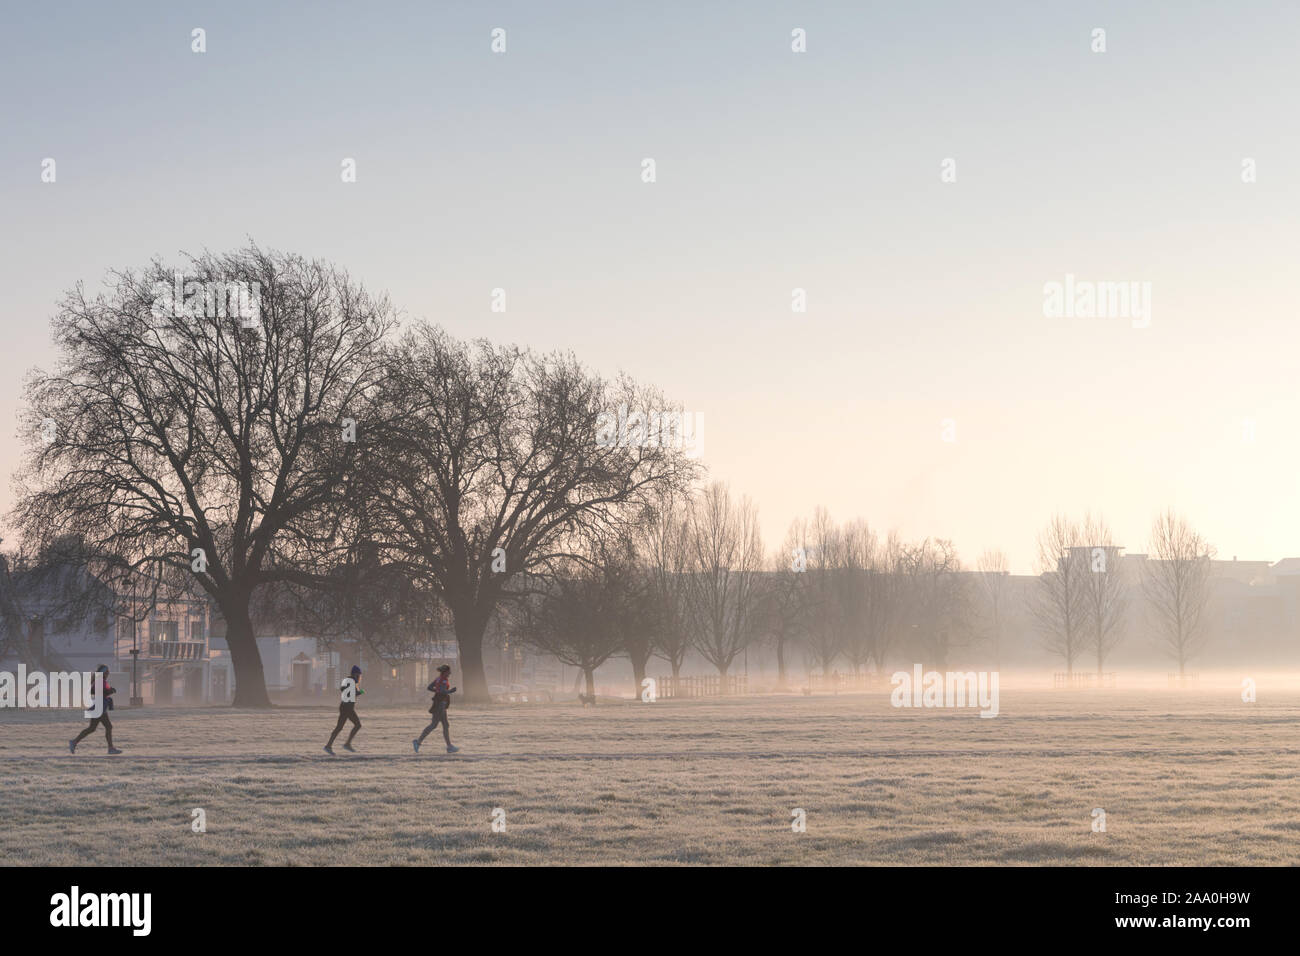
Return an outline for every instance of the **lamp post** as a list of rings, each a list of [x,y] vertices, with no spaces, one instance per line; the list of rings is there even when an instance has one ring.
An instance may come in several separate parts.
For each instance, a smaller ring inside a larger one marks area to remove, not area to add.
[[[135,617],[135,612],[137,608],[137,584],[133,576],[132,583],[132,607],[133,645],[131,653],[133,659],[132,670],[132,693],[129,699],[130,707],[140,707],[144,704],[140,690],[138,676],[138,659],[140,651],[138,646],[139,630],[139,622]]]
[[[138,645],[138,622],[133,620],[133,646],[131,653],[133,659],[132,670],[132,682],[133,690],[129,702],[131,707],[139,707],[143,705],[143,700],[140,694],[138,675],[138,659],[140,651]]]

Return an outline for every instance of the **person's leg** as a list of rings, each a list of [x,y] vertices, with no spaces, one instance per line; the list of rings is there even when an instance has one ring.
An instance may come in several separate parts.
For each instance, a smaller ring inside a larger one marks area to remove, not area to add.
[[[449,747],[451,746],[451,742],[449,734],[449,724],[445,708],[441,714],[441,721],[445,743]]]
[[[346,746],[351,744],[357,733],[361,728],[361,723],[353,707],[349,712],[347,718],[352,721],[353,726],[345,743]]]
[[[347,721],[347,712],[344,706],[340,705],[340,709],[339,718],[326,746],[331,747]]]
[[[114,749],[112,738],[112,724],[108,717],[107,712],[99,719],[105,730],[107,741],[107,746],[110,750]]]
[[[422,743],[429,733],[431,733],[438,725],[436,718],[428,725],[424,728],[417,739]]]
[[[94,732],[102,718],[92,718],[89,722],[88,726],[75,738],[73,742],[74,746],[79,743],[85,738]]]

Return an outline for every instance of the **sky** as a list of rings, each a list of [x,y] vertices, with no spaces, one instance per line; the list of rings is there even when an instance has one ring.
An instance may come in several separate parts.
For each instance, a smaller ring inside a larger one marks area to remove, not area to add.
[[[712,475],[756,502],[769,548],[816,506],[913,537],[950,537],[969,565],[987,548],[1002,548],[1018,572],[1035,568],[1035,537],[1054,512],[1100,512],[1129,551],[1144,551],[1152,516],[1173,506],[1227,557],[1274,560],[1300,554],[1297,260],[1300,249],[1300,136],[1296,122],[1300,5],[1289,2],[750,3],[79,3],[10,5],[0,27],[0,329],[1,471],[18,463],[17,416],[26,370],[54,362],[48,327],[60,295],[80,281],[96,289],[109,270],[247,243],[328,259],[390,296],[407,318],[437,322],[456,335],[573,351],[595,371],[648,381],[705,420],[701,451]],[[1150,319],[1046,315],[1044,285],[1075,280],[1150,283]],[[807,312],[791,311],[793,289],[806,290]],[[356,160],[356,182],[342,182],[343,159]],[[506,312],[490,309],[495,288],[506,290]],[[793,30],[806,31],[806,52],[792,51]],[[192,51],[194,29],[205,30],[206,52]],[[505,30],[505,53],[491,50],[496,28]],[[644,159],[655,160],[655,182],[643,182]],[[57,179],[41,182],[49,157]]]

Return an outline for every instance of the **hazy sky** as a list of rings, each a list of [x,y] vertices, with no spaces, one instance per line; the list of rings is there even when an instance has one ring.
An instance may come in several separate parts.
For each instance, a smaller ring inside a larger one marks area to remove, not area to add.
[[[1300,554],[1297,260],[1300,251],[1299,4],[1268,3],[749,3],[78,3],[9,5],[0,35],[0,279],[3,283],[3,472],[15,463],[14,416],[25,370],[52,361],[47,324],[61,293],[79,280],[96,287],[107,270],[245,242],[327,258],[454,334],[573,350],[595,369],[650,381],[705,419],[702,456],[715,474],[758,502],[769,547],[816,505],[910,535],[952,537],[969,563],[987,546],[1002,546],[1018,571],[1032,566],[1035,534],[1055,510],[1102,512],[1129,550],[1142,550],[1152,514],[1174,505],[1229,557],[1273,559]],[[1151,282],[1150,327],[1121,318],[1045,318],[1043,285],[1065,278]],[[356,158],[357,183],[340,181],[342,158]],[[791,313],[793,288],[807,289],[808,312]],[[507,290],[507,313],[489,311],[494,287]],[[791,52],[792,29],[807,30],[807,53]],[[44,158],[57,160],[57,182],[40,182]],[[208,52],[191,53],[191,30],[202,27]],[[495,27],[506,30],[507,53],[490,52]],[[641,182],[642,159],[656,160],[657,182]],[[1242,183],[1244,158],[1255,159],[1258,182]],[[956,160],[956,182],[941,182],[941,161]],[[1106,29],[1106,53],[1090,51],[1097,27]]]

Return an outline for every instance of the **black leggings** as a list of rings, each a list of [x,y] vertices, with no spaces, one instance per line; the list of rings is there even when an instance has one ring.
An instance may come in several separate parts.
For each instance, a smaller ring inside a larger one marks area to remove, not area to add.
[[[85,738],[94,732],[101,723],[104,727],[107,740],[108,749],[113,749],[112,734],[112,725],[106,712],[100,716],[90,720],[89,724],[75,739],[74,745],[79,743]]]
[[[447,707],[444,705],[436,707],[432,713],[432,721],[422,732],[419,737],[420,742],[440,724],[442,725],[444,739],[448,747],[451,746],[449,731],[449,726],[447,716]]]
[[[338,721],[329,739],[327,746],[332,746],[348,719],[354,724],[345,744],[350,744],[361,727],[361,723],[356,713],[354,703],[341,703]]]

